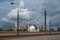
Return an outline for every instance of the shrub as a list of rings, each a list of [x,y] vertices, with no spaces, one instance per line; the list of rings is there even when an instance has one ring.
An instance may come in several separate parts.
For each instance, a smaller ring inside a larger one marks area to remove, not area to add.
[[[13,30],[15,29],[12,28],[8,29],[8,31],[15,31]]]
[[[0,32],[1,31],[4,29],[0,28]]]

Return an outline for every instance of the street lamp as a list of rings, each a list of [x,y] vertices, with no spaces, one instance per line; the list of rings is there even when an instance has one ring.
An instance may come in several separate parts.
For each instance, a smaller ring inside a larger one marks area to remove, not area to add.
[[[16,6],[18,6],[17,9],[17,36],[19,36],[19,5]],[[16,3],[11,3],[12,5]]]

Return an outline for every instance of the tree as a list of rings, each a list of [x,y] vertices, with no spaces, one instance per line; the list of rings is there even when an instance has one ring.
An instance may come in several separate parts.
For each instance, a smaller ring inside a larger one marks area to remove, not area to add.
[[[20,32],[21,30],[21,32],[25,30],[21,29],[19,29]]]
[[[1,31],[4,29],[0,28],[0,32]]]
[[[58,26],[57,31],[60,31],[60,28]]]
[[[13,30],[15,29],[12,28],[8,29],[8,31],[15,31]]]

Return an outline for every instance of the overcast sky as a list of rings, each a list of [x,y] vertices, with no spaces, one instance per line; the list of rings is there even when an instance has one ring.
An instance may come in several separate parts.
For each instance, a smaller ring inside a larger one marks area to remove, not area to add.
[[[10,28],[12,24],[13,27],[13,25],[16,21],[17,13],[17,5],[14,5],[17,4],[19,4],[19,11],[23,11],[24,12],[19,12],[20,17],[20,21],[23,22],[24,25],[27,25],[27,21],[26,18],[27,20],[29,16],[30,20],[31,18],[30,23],[35,23],[36,25],[38,15],[40,19],[40,25],[44,25],[44,11],[43,13],[44,9],[43,11],[44,7],[44,0],[0,0],[0,27],[5,28]],[[55,27],[59,27],[60,25],[59,26],[60,22],[60,0],[46,0],[46,4],[47,18],[47,25],[50,25],[48,24],[50,19],[52,20],[52,25],[58,25]],[[15,4],[13,5],[9,4],[12,2],[16,3]],[[30,10],[34,10],[35,11],[30,11]],[[38,11],[38,9],[39,9],[39,10]]]

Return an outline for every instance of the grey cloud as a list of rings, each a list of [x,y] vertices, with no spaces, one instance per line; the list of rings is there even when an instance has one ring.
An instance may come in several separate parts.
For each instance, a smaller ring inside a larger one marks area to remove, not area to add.
[[[47,14],[51,16],[53,16],[59,14],[60,12],[59,13],[60,7],[60,1],[58,0],[48,0],[47,3]]]

